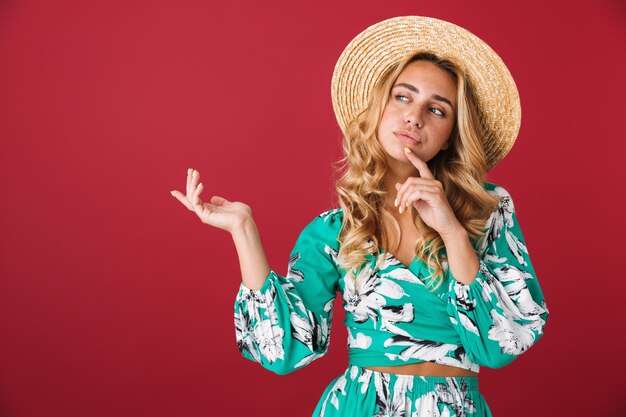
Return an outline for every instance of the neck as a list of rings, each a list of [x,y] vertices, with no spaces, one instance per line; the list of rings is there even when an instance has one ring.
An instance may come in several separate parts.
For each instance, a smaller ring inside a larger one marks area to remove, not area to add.
[[[393,201],[397,193],[395,185],[397,183],[402,184],[410,177],[419,177],[419,171],[410,163],[403,163],[396,161],[389,161],[388,166],[388,170],[383,181],[385,188],[388,191],[387,200],[393,208]]]

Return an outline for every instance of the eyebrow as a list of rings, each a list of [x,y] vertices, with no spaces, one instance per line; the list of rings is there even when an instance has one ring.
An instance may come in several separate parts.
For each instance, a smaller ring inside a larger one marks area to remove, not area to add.
[[[392,87],[392,89],[398,87],[404,87],[416,93],[419,93],[419,89],[416,87],[410,84],[406,83],[398,83]],[[434,93],[431,97],[436,100],[439,101],[446,103],[450,106],[450,108],[454,109],[454,107],[450,101],[446,98],[442,96],[435,94]]]

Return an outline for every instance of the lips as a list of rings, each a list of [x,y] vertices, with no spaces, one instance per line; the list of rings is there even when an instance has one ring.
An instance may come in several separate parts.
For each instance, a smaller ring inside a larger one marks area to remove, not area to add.
[[[413,133],[407,130],[402,129],[394,132],[394,135],[406,143],[411,145],[415,145],[422,142],[421,141],[414,133]]]

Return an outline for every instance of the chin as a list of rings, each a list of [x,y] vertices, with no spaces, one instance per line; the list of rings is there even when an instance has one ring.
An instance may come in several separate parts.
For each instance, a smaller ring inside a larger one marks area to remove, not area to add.
[[[388,160],[389,159],[395,161],[396,163],[400,163],[412,165],[412,163],[405,154],[403,149],[399,152],[387,153]]]

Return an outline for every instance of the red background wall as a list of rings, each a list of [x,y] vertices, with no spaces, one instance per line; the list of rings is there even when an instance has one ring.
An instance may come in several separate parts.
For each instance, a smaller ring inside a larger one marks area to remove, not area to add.
[[[205,202],[213,193],[251,205],[271,264],[278,273],[286,273],[289,252],[302,226],[333,204],[332,162],[340,157],[339,132],[330,101],[330,81],[335,61],[347,43],[369,25],[392,16],[414,14],[441,18],[465,27],[490,44],[508,64],[520,90],[523,118],[518,140],[509,155],[487,177],[511,191],[532,259],[551,311],[545,337],[521,358],[501,370],[481,369],[481,389],[496,416],[607,415],[618,412],[625,384],[623,302],[626,285],[621,264],[624,235],[623,144],[626,11],[622,1],[427,2],[409,1],[276,2],[138,1],[3,1],[0,5],[0,168],[2,184],[0,314],[0,413],[3,417],[58,416],[309,416],[326,385],[346,368],[346,334],[339,300],[329,355],[295,373],[280,377],[243,358],[235,345],[232,304],[240,281],[239,263],[230,234],[203,224],[169,194],[172,189],[184,190],[187,167],[200,170]]]

